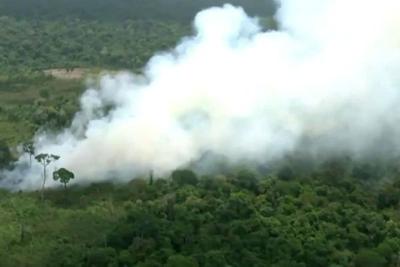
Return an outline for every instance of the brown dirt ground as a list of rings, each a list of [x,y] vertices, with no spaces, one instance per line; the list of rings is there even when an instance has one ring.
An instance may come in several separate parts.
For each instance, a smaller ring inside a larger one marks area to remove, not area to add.
[[[52,69],[44,70],[45,75],[49,75],[59,79],[75,80],[84,78],[87,72],[87,69],[80,68],[76,68],[72,70],[62,69]]]

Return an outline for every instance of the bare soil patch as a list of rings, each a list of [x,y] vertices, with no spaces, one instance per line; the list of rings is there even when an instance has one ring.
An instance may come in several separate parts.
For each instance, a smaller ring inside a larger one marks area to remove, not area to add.
[[[74,69],[52,69],[44,70],[44,73],[47,75],[52,76],[59,79],[75,80],[84,78],[89,70],[82,68],[76,68]]]

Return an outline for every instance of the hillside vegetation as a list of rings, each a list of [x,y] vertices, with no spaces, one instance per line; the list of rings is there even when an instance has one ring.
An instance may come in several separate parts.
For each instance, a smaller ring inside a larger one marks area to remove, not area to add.
[[[300,156],[298,160],[286,159],[274,166],[222,168],[212,175],[203,176],[188,169],[175,171],[162,179],[150,176],[135,179],[127,184],[98,183],[81,187],[75,185],[45,190],[43,200],[40,192],[11,192],[0,189],[0,267],[159,267],[241,267],[245,266],[298,267],[400,267],[400,173],[397,162],[378,161],[377,157],[366,162],[353,162],[347,157],[340,157],[315,164]],[[16,145],[29,141],[37,130],[56,131],[68,126],[79,107],[79,97],[86,87],[85,80],[87,74],[96,77],[101,71],[131,70],[140,72],[147,60],[158,51],[170,49],[186,35],[191,33],[191,21],[196,12],[209,6],[223,4],[219,0],[0,0],[0,168],[13,168],[13,161],[19,156]],[[250,14],[261,16],[267,22],[275,9],[272,1],[256,0],[231,0],[233,4],[242,5]],[[73,78],[64,78],[65,73]]]

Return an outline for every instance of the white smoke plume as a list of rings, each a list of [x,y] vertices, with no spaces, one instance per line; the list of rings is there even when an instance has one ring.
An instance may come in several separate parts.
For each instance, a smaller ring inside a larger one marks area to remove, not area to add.
[[[142,74],[124,73],[104,76],[99,85],[86,91],[81,99],[81,111],[76,115],[71,127],[55,136],[40,134],[35,139],[38,152],[52,153],[62,156],[56,166],[65,167],[75,172],[78,182],[92,182],[106,179],[124,181],[151,170],[163,174],[196,160],[209,151],[223,155],[233,162],[248,160],[262,163],[279,158],[297,148],[305,137],[311,140],[312,149],[320,153],[343,151],[357,155],[373,152],[376,147],[385,145],[396,151],[400,130],[400,0],[281,0],[277,18],[280,30],[263,32],[256,19],[248,17],[241,8],[226,5],[199,12],[194,21],[195,35],[184,39],[175,49],[153,56]],[[40,165],[27,168],[28,159],[22,156],[15,170],[4,174],[3,186],[31,189],[41,187]]]

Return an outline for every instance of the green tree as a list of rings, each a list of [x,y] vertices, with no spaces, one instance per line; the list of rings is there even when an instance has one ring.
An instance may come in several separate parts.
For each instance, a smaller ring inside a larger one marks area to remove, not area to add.
[[[10,163],[12,159],[12,156],[9,147],[5,142],[1,141],[0,142],[0,168],[2,168],[7,167]]]
[[[356,267],[381,267],[385,266],[386,262],[385,258],[374,251],[372,250],[368,250],[364,249],[359,252],[355,257],[354,262]]]
[[[58,181],[60,181],[64,186],[65,192],[67,189],[67,185],[70,181],[71,180],[75,178],[75,177],[74,173],[64,168],[61,168],[56,171],[53,172],[53,180]]]
[[[172,174],[172,180],[176,183],[181,186],[184,185],[195,185],[198,183],[198,179],[196,175],[193,171],[189,170],[175,170]]]
[[[93,248],[88,251],[87,256],[87,260],[88,266],[105,267],[111,266],[115,266],[114,264],[116,256],[116,251],[112,248],[108,247],[104,248],[99,247],[97,248]]]
[[[286,181],[289,181],[294,179],[295,178],[295,174],[292,168],[288,165],[284,166],[279,170],[277,175],[279,179]]]
[[[41,97],[45,99],[48,99],[50,96],[50,94],[48,90],[47,89],[43,89],[39,91],[40,98]]]
[[[223,267],[227,265],[225,257],[223,252],[222,251],[214,250],[212,251],[210,251],[205,254],[205,262],[204,266],[207,267],[219,266]]]
[[[188,257],[181,255],[174,255],[169,257],[167,262],[166,267],[197,267],[198,265],[198,264],[192,257]]]

